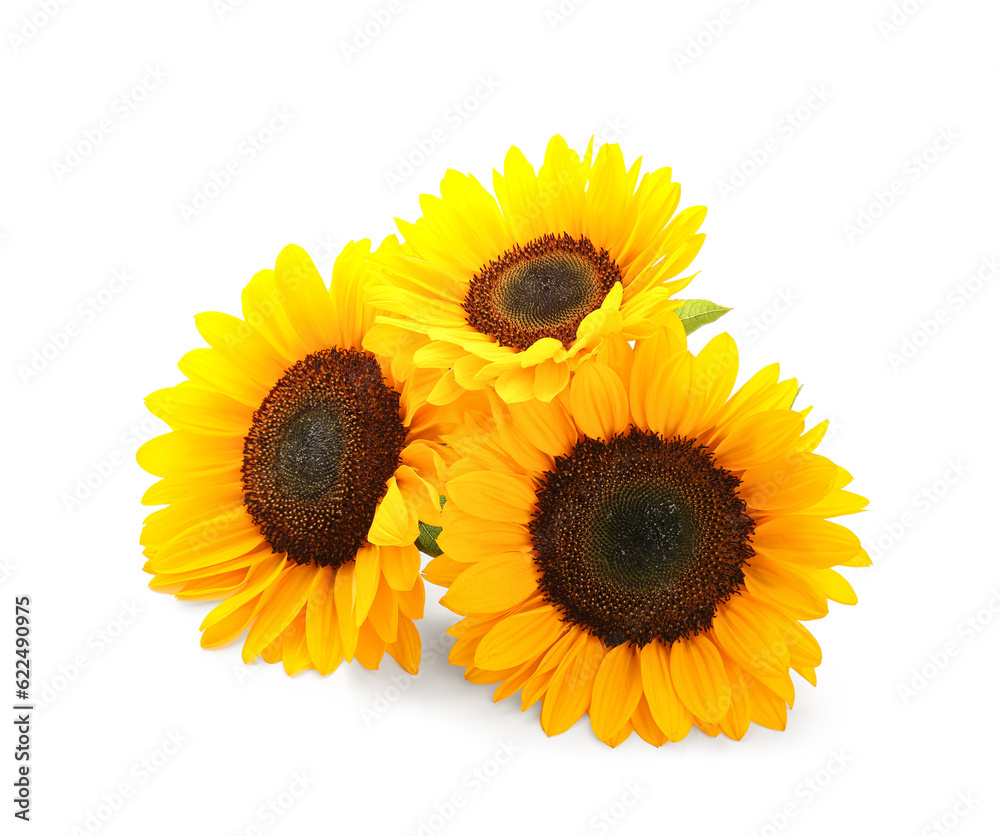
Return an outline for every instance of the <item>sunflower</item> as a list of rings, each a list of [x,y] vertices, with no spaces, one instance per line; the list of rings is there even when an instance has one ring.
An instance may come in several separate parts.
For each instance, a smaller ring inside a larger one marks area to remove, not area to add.
[[[504,173],[494,172],[495,199],[475,178],[450,170],[441,183],[441,199],[427,194],[421,197],[422,218],[415,223],[397,222],[406,244],[383,247],[376,256],[382,279],[370,289],[370,301],[385,314],[366,337],[365,346],[379,353],[397,353],[396,370],[405,374],[414,368],[437,370],[442,377],[428,398],[435,404],[448,404],[467,390],[493,389],[509,404],[535,398],[548,402],[566,388],[571,371],[593,354],[608,335],[619,335],[630,341],[648,335],[665,322],[682,303],[671,297],[694,277],[675,279],[693,261],[705,238],[698,231],[707,211],[699,205],[675,214],[681,194],[667,167],[639,176],[641,159],[627,169],[619,145],[602,145],[593,160],[592,142],[582,159],[559,135],[550,140],[541,169],[537,173],[516,146],[505,156]]]
[[[541,724],[548,735],[564,732],[587,712],[596,737],[615,747],[634,731],[654,746],[684,738],[693,725],[707,733],[741,739],[751,722],[781,730],[794,697],[791,669],[813,684],[821,656],[817,642],[800,622],[825,616],[829,600],[855,604],[854,590],[832,567],[870,565],[856,535],[826,518],[859,512],[868,501],[843,489],[852,479],[844,469],[814,452],[825,431],[826,421],[805,432],[806,411],[793,409],[797,382],[780,379],[777,365],[762,369],[732,395],[738,362],[735,344],[726,333],[715,338],[696,356],[688,351],[680,324],[670,324],[632,348],[620,334],[605,340],[592,361],[578,369],[568,389],[549,402],[503,403],[495,394],[493,418],[470,417],[462,432],[448,438],[464,457],[447,470],[439,556],[429,564],[425,577],[449,588],[441,602],[463,617],[451,630],[457,640],[450,657],[473,683],[497,683],[495,701],[520,691],[523,710],[541,700]]]
[[[438,475],[445,463],[435,438],[450,428],[448,410],[427,405],[426,395],[437,380],[433,372],[413,374],[404,384],[393,377],[386,361],[364,350],[361,342],[375,315],[363,298],[369,274],[369,241],[349,243],[336,261],[329,290],[308,255],[295,245],[281,250],[274,269],[258,272],[242,292],[243,319],[212,311],[194,317],[208,347],[186,353],[178,365],[188,380],[148,396],[146,405],[173,430],[149,441],[136,454],[141,467],[160,478],[143,496],[143,504],[167,506],[148,515],[141,536],[151,588],[189,600],[222,600],[203,620],[201,644],[209,649],[227,645],[248,630],[242,653],[244,661],[281,661],[291,676],[311,668],[328,675],[345,658],[375,669],[386,651],[408,672],[417,672],[421,645],[413,620],[421,617],[425,599],[416,540],[419,520],[434,521],[440,513]]]

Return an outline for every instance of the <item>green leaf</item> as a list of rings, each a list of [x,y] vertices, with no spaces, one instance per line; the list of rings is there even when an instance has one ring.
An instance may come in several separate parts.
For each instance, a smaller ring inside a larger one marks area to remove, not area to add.
[[[420,551],[432,557],[438,557],[444,553],[437,544],[437,538],[442,531],[442,527],[427,524],[422,521],[418,523],[420,532],[415,544]],[[447,500],[442,494],[439,498],[440,506],[443,508]]]
[[[419,524],[420,535],[414,543],[420,551],[432,557],[442,556],[443,552],[438,545],[436,541],[442,530],[441,527],[429,525],[421,522]]]
[[[701,299],[684,300],[682,306],[675,310],[685,328],[685,333],[689,335],[699,328],[716,320],[732,309],[707,300]]]

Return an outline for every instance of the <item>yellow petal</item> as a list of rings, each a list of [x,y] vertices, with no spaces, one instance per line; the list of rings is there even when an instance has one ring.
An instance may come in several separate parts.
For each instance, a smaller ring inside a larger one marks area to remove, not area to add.
[[[398,591],[406,591],[412,589],[419,576],[420,566],[420,553],[415,545],[407,546],[385,546],[379,547],[379,558],[382,573],[391,588]]]
[[[642,685],[639,650],[634,646],[626,643],[610,649],[605,657],[595,680],[593,694],[589,711],[591,723],[595,734],[602,740],[613,737],[626,724],[638,705],[642,692]]]
[[[284,631],[282,644],[281,657],[286,674],[293,677],[304,671],[313,667],[307,644],[305,623],[306,619],[306,613],[303,609]]]
[[[543,655],[548,649],[569,627],[559,619],[558,611],[551,605],[545,605],[535,609],[508,616],[499,621],[483,638],[475,652],[475,664],[480,667],[493,670],[513,667],[522,664],[532,658]]]
[[[366,302],[365,293],[369,284],[369,256],[372,243],[367,239],[349,242],[337,257],[334,263],[329,291],[335,323],[334,344],[346,348],[362,349],[362,338],[372,329],[375,312]],[[383,243],[383,247],[396,243],[394,236],[388,236]]]
[[[787,707],[785,701],[755,678],[749,674],[744,675],[748,682],[745,693],[750,706],[750,716],[752,721],[767,728],[778,730],[784,730],[787,719]]]
[[[529,550],[532,545],[525,526],[490,520],[484,520],[477,517],[449,514],[450,519],[444,527],[437,540],[439,548],[451,559],[461,562],[474,562],[500,553]]]
[[[400,615],[397,630],[397,640],[386,645],[386,650],[399,665],[407,672],[414,675],[418,673],[421,655],[421,644],[419,634],[412,621],[407,617]]]
[[[641,696],[631,719],[633,727],[642,739],[654,746],[659,747],[666,743],[670,739],[659,727],[652,715],[646,696]]]
[[[369,542],[381,546],[400,546],[412,544],[417,538],[419,534],[418,518],[415,509],[408,507],[394,476],[388,480],[387,490],[376,510],[367,538]]]
[[[516,403],[530,400],[534,396],[535,374],[535,367],[522,368],[516,367],[502,372],[496,380],[495,389],[498,395],[507,403]]]
[[[333,346],[338,336],[334,326],[334,312],[329,292],[310,257],[299,246],[289,245],[281,251],[276,261],[275,272],[276,287],[283,297],[285,310],[307,354]]]
[[[273,642],[303,609],[315,581],[316,567],[309,565],[295,565],[288,568],[268,591],[260,611],[247,637],[243,650],[243,661],[249,662],[258,656],[262,649]]]
[[[730,706],[730,686],[720,653],[710,639],[703,634],[676,641],[670,648],[669,660],[671,681],[680,699],[693,714],[704,721],[715,723],[724,717]]]
[[[605,654],[604,646],[600,640],[579,630],[574,630],[578,634],[565,652],[551,676],[545,690],[540,722],[546,734],[550,736],[564,732],[577,722],[587,710],[591,702],[594,682]]]
[[[802,416],[795,412],[787,410],[769,410],[748,415],[737,421],[727,435],[715,448],[714,452],[720,465],[731,470],[742,470],[764,464],[785,452],[801,434],[804,423]]]
[[[410,590],[394,592],[394,597],[398,606],[400,613],[414,620],[422,619],[425,600],[425,591],[423,582],[419,577]]]
[[[735,740],[741,740],[747,732],[751,719],[751,708],[745,684],[746,680],[739,665],[722,653],[725,670],[730,682],[731,694],[731,701],[729,710],[719,723],[719,727],[726,736]]]
[[[249,601],[256,601],[262,594],[280,575],[285,570],[287,561],[283,554],[272,554],[255,566],[248,577],[246,586],[236,594],[231,596],[211,610],[206,616],[200,625],[200,629],[206,630],[229,616]]]
[[[692,715],[677,694],[672,681],[669,662],[670,648],[654,641],[644,646],[640,654],[641,674],[644,694],[656,724],[670,740],[676,742],[687,736],[692,724]]]
[[[166,422],[171,428],[199,433],[228,434],[243,437],[249,428],[254,409],[223,393],[208,390],[187,382],[170,388],[159,390],[146,397],[145,402],[152,413]]]
[[[449,481],[446,487],[447,498],[464,512],[486,520],[514,523],[527,523],[535,502],[535,493],[530,479],[512,474],[487,471],[479,471],[461,475]]]
[[[362,666],[370,670],[377,670],[386,648],[386,643],[376,630],[372,622],[368,621],[359,628],[359,637],[355,657]]]
[[[239,507],[229,512],[200,522],[178,534],[160,548],[150,558],[148,570],[158,572],[176,573],[201,567],[219,564],[244,556],[260,546],[264,539],[243,508]]]
[[[624,431],[628,425],[629,414],[628,401],[624,385],[618,376],[610,367],[594,362],[590,362],[583,365],[576,373],[571,384],[571,404],[577,425],[584,434],[596,439],[607,440]]]
[[[450,587],[461,573],[467,568],[467,564],[457,562],[446,556],[442,555],[435,558],[428,563],[423,573],[424,578],[431,583],[439,586]]]
[[[219,648],[230,644],[245,630],[252,620],[260,595],[259,591],[257,594],[214,622],[211,626],[202,628],[201,647],[208,649]]]
[[[809,517],[781,516],[757,525],[753,535],[753,546],[755,550],[777,560],[809,567],[826,568],[841,564],[855,557],[862,548],[858,536],[844,527],[826,520]]]
[[[650,429],[647,414],[647,402],[652,402],[653,398],[660,396],[657,391],[651,388],[651,383],[671,355],[683,347],[668,329],[660,329],[647,339],[637,342],[634,353],[629,388],[630,413],[635,424],[641,429]]]
[[[384,579],[380,575],[380,580],[376,594],[368,616],[369,621],[383,640],[390,643],[396,641],[397,635],[399,610],[393,593]]]
[[[532,401],[510,405],[510,413],[516,425],[538,449],[553,457],[568,454],[579,438],[579,433],[571,416],[560,398],[551,403]]]
[[[760,466],[748,470],[742,475],[739,491],[751,510],[768,511],[780,510],[787,513],[805,509],[815,505],[834,489],[834,484],[838,471],[837,465],[824,457],[808,453],[794,451]]]
[[[263,398],[267,395],[268,389],[251,378],[234,362],[215,349],[207,348],[197,348],[185,354],[178,363],[178,367],[183,374],[199,385],[211,390],[217,391],[253,409],[259,407]]]
[[[354,582],[355,586],[354,604],[355,608],[355,624],[360,628],[367,617],[375,597],[381,575],[380,568],[379,548],[368,545],[359,550],[355,558]]]
[[[857,596],[850,584],[842,575],[830,568],[824,568],[811,572],[810,576],[828,598],[842,604],[853,605],[858,602]]]
[[[358,639],[358,629],[356,623],[353,603],[354,599],[354,561],[350,561],[337,569],[334,584],[334,597],[338,626],[340,631],[343,654],[347,662],[352,661],[356,650]]]
[[[244,439],[236,435],[213,435],[182,431],[174,431],[151,439],[143,444],[136,453],[137,462],[144,470],[157,476],[181,475],[186,473],[203,472],[239,465],[242,461]]]
[[[753,596],[773,605],[783,612],[797,619],[812,619],[824,616],[828,611],[826,599],[822,592],[804,576],[776,561],[771,561],[763,555],[757,555],[744,569],[744,581],[748,590]]]
[[[306,619],[306,636],[307,646],[314,666],[321,675],[327,675],[336,669],[343,657],[335,604],[333,587],[335,571],[326,567],[317,573],[315,583],[307,602]]]
[[[442,598],[441,603],[458,613],[475,613],[498,612],[517,606],[537,589],[538,573],[531,555],[524,552],[508,552],[487,559],[472,565],[455,580],[447,594]]]

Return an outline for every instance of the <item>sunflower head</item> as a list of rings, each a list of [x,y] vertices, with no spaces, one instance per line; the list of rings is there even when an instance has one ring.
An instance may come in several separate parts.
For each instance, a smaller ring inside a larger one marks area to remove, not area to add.
[[[705,207],[691,207],[675,215],[681,192],[667,167],[639,176],[640,160],[627,169],[618,145],[602,145],[594,156],[590,146],[582,158],[557,136],[550,141],[543,164],[537,174],[517,147],[507,153],[503,174],[495,172],[492,195],[472,177],[449,170],[441,185],[441,198],[425,195],[421,199],[422,217],[415,223],[398,222],[405,246],[390,242],[377,253],[378,280],[372,285],[368,298],[383,314],[365,340],[369,350],[397,356],[395,366],[404,376],[412,369],[435,369],[441,379],[429,396],[432,403],[448,404],[468,390],[494,389],[508,404],[536,398],[548,402],[566,388],[571,371],[596,352],[604,339],[615,335],[631,340],[648,335],[673,316],[680,302],[671,296],[691,280],[676,277],[690,265],[705,237],[697,231],[705,216]]]
[[[463,456],[447,472],[439,556],[428,566],[427,578],[450,588],[441,601],[461,616],[451,657],[473,682],[498,682],[496,700],[521,690],[523,709],[541,700],[541,724],[549,735],[565,731],[587,712],[597,737],[615,747],[634,731],[654,746],[683,738],[694,724],[708,734],[742,738],[751,722],[781,729],[794,698],[791,669],[814,684],[820,649],[801,621],[825,616],[829,600],[854,604],[854,592],[833,566],[862,566],[870,563],[855,535],[827,518],[860,511],[868,502],[844,489],[852,477],[815,451],[827,424],[805,431],[806,410],[795,410],[796,381],[779,381],[777,365],[763,369],[734,393],[738,359],[733,339],[722,333],[694,356],[679,324],[670,324],[632,348],[622,335],[611,336],[551,402],[506,403],[492,394],[492,416],[471,418],[448,442]]]
[[[417,548],[418,520],[435,521],[439,514],[439,484],[448,453],[437,441],[469,404],[459,401],[445,409],[429,406],[426,396],[438,379],[433,371],[417,371],[404,382],[394,376],[389,362],[362,347],[375,314],[365,300],[370,242],[349,243],[335,263],[329,288],[305,252],[292,245],[280,252],[274,269],[258,272],[242,293],[243,319],[216,312],[198,315],[195,323],[208,344],[185,355],[179,365],[187,380],[148,397],[148,408],[172,429],[147,443],[137,453],[140,466],[160,478],[144,495],[144,504],[166,506],[148,515],[141,537],[152,588],[186,599],[223,601],[202,622],[202,645],[215,648],[229,643],[247,631],[243,660],[282,661],[290,675],[309,668],[328,674],[345,658],[374,669],[387,651],[409,672],[417,671],[421,646],[413,621],[422,615],[424,595]]]

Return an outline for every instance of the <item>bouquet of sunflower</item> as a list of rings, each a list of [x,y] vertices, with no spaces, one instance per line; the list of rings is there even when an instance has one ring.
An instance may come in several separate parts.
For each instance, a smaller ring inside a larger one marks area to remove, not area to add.
[[[407,673],[418,673],[425,579],[448,590],[440,602],[456,614],[450,658],[473,683],[496,683],[496,701],[519,693],[523,710],[540,701],[540,723],[549,736],[565,731],[587,714],[596,737],[614,747],[635,733],[654,746],[683,739],[692,728],[740,740],[752,722],[782,730],[795,696],[791,670],[815,686],[821,648],[802,622],[825,616],[829,600],[853,605],[856,594],[834,567],[871,564],[855,534],[829,519],[861,511],[868,501],[846,490],[851,474],[816,451],[828,423],[805,426],[810,409],[795,408],[799,385],[769,365],[738,386],[737,344],[724,332],[693,354],[686,336],[728,310],[705,300],[678,298],[694,276],[683,276],[703,244],[704,206],[679,210],[680,188],[666,168],[641,175],[639,161],[627,168],[618,145],[590,146],[582,156],[555,136],[538,171],[513,147],[489,190],[472,177],[448,171],[439,196],[421,197],[422,217],[372,250],[368,240],[346,245],[327,285],[304,250],[289,246],[242,291],[243,318],[204,312],[195,321],[207,344],[180,359],[184,382],[149,395],[147,407],[172,428],[138,451],[140,465],[158,478],[142,501],[161,508],[148,515],[141,536],[151,588],[188,600],[220,601],[201,623],[202,646],[216,649],[243,637],[243,661],[281,662],[290,676],[311,669],[325,675],[353,659],[374,670],[387,652]],[[433,557],[421,573],[421,551]]]

